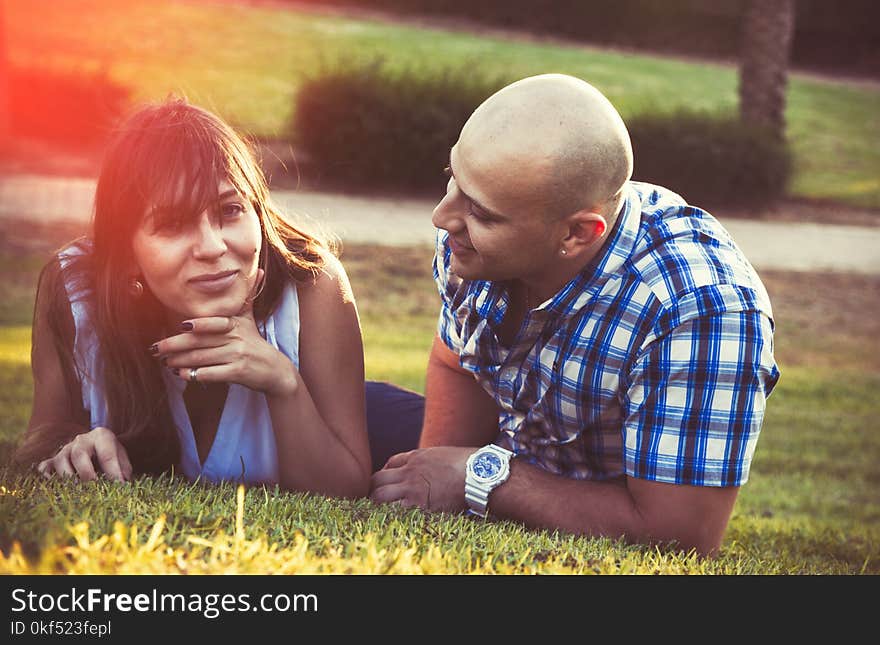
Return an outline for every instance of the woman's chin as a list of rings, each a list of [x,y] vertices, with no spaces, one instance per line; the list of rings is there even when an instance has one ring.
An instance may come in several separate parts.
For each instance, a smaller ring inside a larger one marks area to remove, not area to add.
[[[214,299],[208,302],[200,303],[187,309],[189,313],[186,317],[191,318],[218,317],[229,317],[239,315],[242,311],[245,297],[241,297],[231,297]]]

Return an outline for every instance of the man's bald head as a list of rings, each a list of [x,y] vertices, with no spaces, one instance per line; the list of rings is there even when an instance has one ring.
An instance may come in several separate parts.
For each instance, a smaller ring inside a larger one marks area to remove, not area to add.
[[[632,150],[629,136],[621,117],[611,103],[595,88],[581,79],[560,74],[546,74],[522,79],[498,91],[477,108],[464,126],[457,146],[459,155],[470,160],[474,167],[492,168],[497,182],[509,177],[528,184],[527,189],[534,201],[533,206],[543,208],[555,216],[564,216],[585,209],[595,209],[607,216],[615,215],[606,211],[616,206],[620,190],[632,174]]]

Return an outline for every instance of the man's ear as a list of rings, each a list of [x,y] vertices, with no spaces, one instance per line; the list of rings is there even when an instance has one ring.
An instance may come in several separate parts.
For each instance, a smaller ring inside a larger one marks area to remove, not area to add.
[[[608,223],[603,215],[594,211],[582,210],[571,215],[567,218],[568,234],[562,241],[562,254],[572,256],[590,248],[598,241],[602,239],[608,228]]]

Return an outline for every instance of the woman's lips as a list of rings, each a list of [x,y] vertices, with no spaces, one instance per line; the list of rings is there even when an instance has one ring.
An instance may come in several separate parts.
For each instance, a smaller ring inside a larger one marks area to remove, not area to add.
[[[233,285],[240,271],[234,270],[211,275],[204,275],[193,278],[188,281],[189,285],[194,289],[203,293],[212,294],[223,292]]]

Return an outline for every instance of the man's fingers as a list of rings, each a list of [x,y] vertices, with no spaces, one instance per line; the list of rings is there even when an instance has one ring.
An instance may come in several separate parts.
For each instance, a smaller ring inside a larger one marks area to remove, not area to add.
[[[376,503],[384,503],[399,502],[405,506],[411,506],[415,503],[407,497],[410,490],[410,486],[407,482],[402,482],[387,485],[383,485],[373,489],[370,494],[370,499]]]
[[[371,488],[376,488],[393,484],[405,481],[406,477],[406,473],[400,469],[383,469],[372,474],[371,479]]]
[[[417,450],[412,450],[406,452],[394,454],[390,457],[383,468],[388,469],[398,468],[406,464],[409,459]]]

